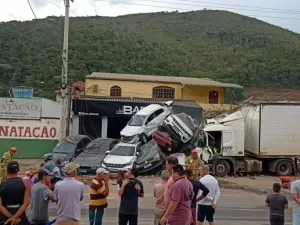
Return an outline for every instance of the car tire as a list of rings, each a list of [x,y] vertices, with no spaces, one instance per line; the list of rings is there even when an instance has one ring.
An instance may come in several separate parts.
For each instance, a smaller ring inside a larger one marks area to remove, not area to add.
[[[139,141],[144,144],[147,143],[148,138],[146,134],[145,133],[141,133],[139,136]]]

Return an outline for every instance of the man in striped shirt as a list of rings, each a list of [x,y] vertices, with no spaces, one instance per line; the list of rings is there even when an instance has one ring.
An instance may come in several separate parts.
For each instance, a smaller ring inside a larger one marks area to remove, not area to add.
[[[106,197],[109,195],[109,172],[103,168],[99,168],[96,172],[96,176],[92,181],[90,187],[89,193],[90,193],[89,214],[89,219],[90,225],[102,225],[102,221],[104,213],[104,208],[107,208],[108,206]]]

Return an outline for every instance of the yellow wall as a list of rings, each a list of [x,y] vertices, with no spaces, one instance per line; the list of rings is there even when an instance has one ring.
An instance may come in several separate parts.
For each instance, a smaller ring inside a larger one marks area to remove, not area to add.
[[[201,87],[189,86],[185,86],[182,90],[182,99],[193,100],[194,100],[198,103],[210,104],[209,103],[209,92],[212,91],[216,91],[219,93],[218,96],[218,104],[224,104],[224,88],[214,87]]]
[[[110,96],[110,88],[115,85],[121,87],[122,91],[122,97],[152,98],[152,88],[159,86],[164,86],[173,87],[175,90],[175,99],[195,100],[201,107],[206,108],[224,108],[228,108],[224,104],[224,88],[204,87],[184,86],[184,87],[180,84],[155,83],[135,81],[124,81],[108,80],[86,79],[86,95],[99,96]],[[217,91],[219,94],[218,98],[219,100],[218,104],[209,104],[209,91]],[[98,85],[98,92],[93,92],[93,85]]]
[[[128,81],[106,80],[86,79],[86,95],[101,96],[110,96],[110,88],[115,85],[121,87],[122,91],[122,97],[131,97],[148,98],[152,98],[152,90],[154,87],[161,86],[166,86],[170,87],[175,88],[175,99],[181,99],[181,84],[171,84],[143,82],[135,81]],[[98,92],[93,92],[93,88],[91,87],[94,85],[98,85]]]

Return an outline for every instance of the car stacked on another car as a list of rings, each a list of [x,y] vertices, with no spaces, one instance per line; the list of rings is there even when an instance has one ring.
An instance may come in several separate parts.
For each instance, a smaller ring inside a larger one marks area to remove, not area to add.
[[[132,116],[132,117],[128,123],[120,133],[121,135],[121,140],[128,143],[135,143],[139,142],[146,143],[150,140],[152,135],[157,129],[172,112],[170,106],[172,105],[172,101],[161,104],[152,104],[142,109]]]

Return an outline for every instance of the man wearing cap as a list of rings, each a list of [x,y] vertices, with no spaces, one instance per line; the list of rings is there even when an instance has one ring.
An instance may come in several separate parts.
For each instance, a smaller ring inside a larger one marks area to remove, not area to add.
[[[0,171],[0,182],[2,182],[6,177],[7,179],[7,167],[8,163],[12,161],[12,159],[13,155],[17,152],[17,148],[15,147],[11,147],[10,150],[4,153],[2,159],[1,158]]]
[[[194,179],[198,179],[199,174],[199,170],[202,165],[203,165],[203,161],[199,158],[198,153],[196,149],[195,148],[192,152],[192,155],[188,157],[186,161],[186,165],[187,169],[188,169],[192,170],[194,178]]]
[[[33,185],[31,192],[30,200],[30,204],[31,203],[29,212],[31,215],[31,224],[34,225],[46,225],[49,221],[49,217],[48,210],[49,200],[55,202],[56,200],[54,193],[50,190],[49,186],[50,182],[50,172],[44,169],[43,169],[38,172],[38,178],[39,182]]]
[[[81,210],[80,203],[83,199],[84,193],[84,184],[74,178],[77,176],[77,170],[80,165],[73,163],[75,162],[70,162],[63,167],[63,171],[67,174],[65,179],[55,184],[54,193],[57,199],[57,214],[56,225],[79,225],[81,218]]]
[[[107,208],[108,206],[106,197],[109,195],[109,172],[103,168],[98,168],[96,171],[96,176],[92,181],[90,187],[89,193],[90,193],[89,214],[89,219],[90,225],[102,225],[102,220],[104,213],[104,208]]]

